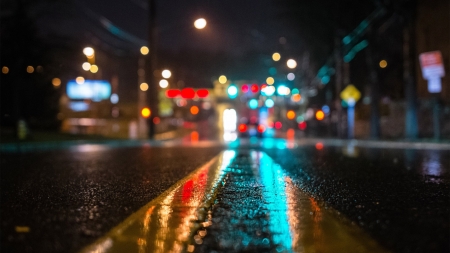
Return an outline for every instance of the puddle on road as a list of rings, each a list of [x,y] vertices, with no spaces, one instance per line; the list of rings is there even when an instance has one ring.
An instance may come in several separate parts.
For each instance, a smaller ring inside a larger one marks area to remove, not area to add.
[[[85,248],[82,252],[205,252],[359,252],[387,252],[356,226],[352,226],[343,218],[339,218],[295,186],[279,165],[263,152],[251,151],[237,154],[237,151],[227,150],[218,156],[145,206],[92,245]]]

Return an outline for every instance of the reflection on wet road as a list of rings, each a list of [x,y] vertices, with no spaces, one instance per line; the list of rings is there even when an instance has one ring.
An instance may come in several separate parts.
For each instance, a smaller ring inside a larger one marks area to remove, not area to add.
[[[239,151],[227,150],[218,156],[148,204],[94,244],[87,248],[82,252],[236,252],[387,252],[356,226],[351,225],[345,218],[339,217],[329,208],[308,195],[294,185],[281,166],[275,163],[266,153],[258,151]]]

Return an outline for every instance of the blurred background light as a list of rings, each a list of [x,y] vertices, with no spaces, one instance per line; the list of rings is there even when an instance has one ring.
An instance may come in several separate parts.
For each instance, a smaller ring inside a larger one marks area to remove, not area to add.
[[[293,73],[289,73],[287,74],[287,78],[289,81],[293,81],[295,78],[295,74]]]
[[[279,61],[281,59],[281,55],[279,53],[275,52],[272,56],[272,59],[275,61]]]
[[[9,68],[5,66],[3,66],[2,69],[2,73],[4,74],[8,74],[9,72]]]
[[[223,126],[225,131],[236,131],[237,118],[236,111],[233,109],[225,109],[223,113]]]
[[[198,18],[200,19],[195,20],[194,24],[195,28],[200,29],[202,29],[206,27],[207,23],[207,21],[203,18]]]
[[[232,85],[230,85],[227,90],[227,92],[230,98],[236,98],[238,94],[238,90],[236,86]]]
[[[149,118],[151,114],[151,112],[149,108],[146,107],[142,109],[141,112],[142,117],[147,118]]]
[[[248,104],[250,108],[250,109],[254,109],[258,108],[258,101],[255,99],[251,99]]]
[[[315,115],[317,120],[321,121],[322,120],[324,119],[325,115],[323,111],[322,110],[318,110]]]
[[[147,91],[149,87],[147,83],[143,82],[145,83],[141,83],[140,85],[140,89],[143,91]]]
[[[274,83],[275,82],[273,77],[267,77],[266,82],[268,85],[273,85]]]
[[[159,86],[162,88],[167,88],[169,84],[167,80],[163,79],[161,81],[160,79]]]
[[[88,62],[84,62],[82,65],[82,69],[86,71],[89,71],[91,67],[91,64]]]
[[[381,60],[379,63],[380,68],[386,68],[387,66],[387,61],[385,60]]]
[[[291,59],[289,59],[286,64],[287,64],[287,67],[292,69],[296,68],[297,64],[297,62],[295,60]]]
[[[93,56],[94,54],[94,49],[91,47],[85,47],[83,50],[83,54],[84,54],[88,57]]]
[[[27,70],[26,68],[27,73],[33,73],[34,71],[34,67],[30,66],[27,66]]]
[[[330,109],[328,105],[324,105],[323,107],[322,105],[322,110],[326,116],[327,115],[330,113]]]
[[[269,100],[268,98],[265,102],[265,106],[269,108],[272,108],[274,105],[275,104],[273,100],[269,98]]]
[[[98,66],[93,64],[93,65],[90,66],[90,72],[95,73],[97,73],[99,69]]]
[[[293,110],[289,110],[286,114],[286,117],[291,120],[295,118],[296,114]]]
[[[227,81],[227,77],[225,75],[221,75],[218,80],[220,82],[218,83],[225,84]]]
[[[119,96],[116,94],[112,94],[110,98],[111,103],[116,104],[117,104],[119,100]]]
[[[86,80],[82,77],[80,76],[75,79],[75,80],[77,84],[83,84],[85,81]]]
[[[52,81],[52,85],[55,87],[59,87],[61,84],[61,80],[58,78],[53,78]]]
[[[140,49],[141,54],[143,55],[147,55],[149,52],[149,48],[146,46],[142,46]]]
[[[199,109],[197,105],[196,107],[195,105],[191,107],[190,110],[191,114],[193,115],[197,115],[199,113]]]
[[[167,79],[171,77],[172,74],[170,70],[165,69],[165,70],[162,71],[162,77]]]

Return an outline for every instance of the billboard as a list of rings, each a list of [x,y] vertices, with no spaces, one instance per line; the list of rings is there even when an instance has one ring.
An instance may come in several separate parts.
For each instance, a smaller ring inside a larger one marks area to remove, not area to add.
[[[104,80],[85,80],[84,83],[79,84],[74,80],[70,80],[67,84],[66,88],[67,96],[71,99],[90,99],[94,101],[99,101],[109,99],[111,92],[111,85],[108,81]]]

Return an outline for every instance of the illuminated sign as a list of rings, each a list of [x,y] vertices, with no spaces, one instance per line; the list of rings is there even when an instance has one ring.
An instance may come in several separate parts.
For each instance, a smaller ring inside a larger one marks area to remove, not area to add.
[[[67,94],[70,99],[90,99],[94,101],[99,101],[109,99],[111,92],[111,85],[108,81],[102,80],[85,80],[83,84],[79,84],[74,80],[72,80],[67,83]]]

